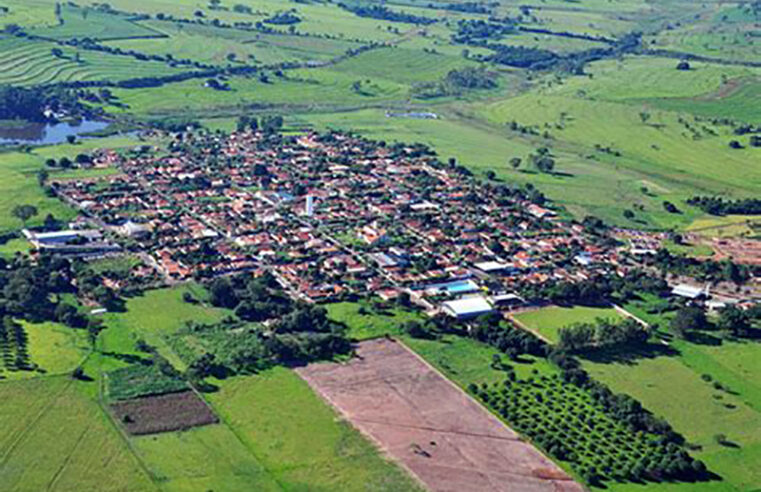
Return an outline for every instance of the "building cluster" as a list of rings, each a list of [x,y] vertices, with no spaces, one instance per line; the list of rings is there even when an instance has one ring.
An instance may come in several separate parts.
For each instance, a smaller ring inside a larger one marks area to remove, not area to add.
[[[466,310],[520,301],[511,293],[520,285],[558,280],[582,281],[595,271],[614,272],[618,267],[617,250],[600,246],[582,227],[559,220],[551,210],[531,202],[523,191],[506,185],[479,183],[457,166],[440,163],[424,146],[391,146],[343,134],[311,134],[289,137],[258,132],[245,132],[228,135],[181,134],[163,154],[146,153],[119,159],[120,174],[99,180],[57,182],[56,192],[104,230],[120,236],[122,247],[143,253],[167,279],[178,281],[242,271],[271,271],[294,297],[321,302],[374,292],[389,300],[405,292],[416,302],[432,309],[443,306],[454,316],[459,316],[458,306]],[[450,303],[465,298],[470,302]]]

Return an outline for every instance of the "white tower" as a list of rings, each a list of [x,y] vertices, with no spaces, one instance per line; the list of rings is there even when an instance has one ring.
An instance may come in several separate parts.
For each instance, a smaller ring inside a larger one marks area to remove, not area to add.
[[[305,214],[308,218],[309,217],[313,216],[314,212],[314,197],[311,195],[306,196]]]

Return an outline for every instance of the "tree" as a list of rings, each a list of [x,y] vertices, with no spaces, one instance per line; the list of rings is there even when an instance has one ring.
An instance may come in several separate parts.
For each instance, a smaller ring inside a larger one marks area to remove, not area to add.
[[[486,171],[485,175],[488,180],[492,181],[496,178],[496,174],[495,171],[491,170],[487,170],[489,171]]]
[[[27,221],[38,214],[37,208],[31,205],[16,205],[12,210],[12,215],[17,218],[23,222],[25,227]]]
[[[677,64],[676,69],[682,71],[687,71],[691,69],[690,63],[685,60],[682,60]]]
[[[509,160],[509,163],[513,169],[517,170],[520,166],[522,162],[522,159],[518,157],[514,157]]]
[[[682,338],[686,338],[689,336],[689,332],[695,330],[701,330],[706,328],[708,323],[703,309],[693,306],[680,309],[671,321],[670,324],[671,329],[675,336]]]
[[[744,311],[734,306],[728,306],[720,310],[717,326],[721,329],[730,332],[737,336],[747,336],[751,328],[751,321],[749,315]]]
[[[58,58],[62,58],[63,56],[63,51],[59,48],[53,48],[52,50],[51,48],[51,53],[54,57]]]
[[[624,210],[623,215],[625,218],[630,220],[634,219],[635,215],[633,211],[629,209],[625,209],[627,210]]]
[[[729,147],[733,149],[741,149],[743,148],[742,144],[738,141],[737,140],[733,140],[729,142]]]

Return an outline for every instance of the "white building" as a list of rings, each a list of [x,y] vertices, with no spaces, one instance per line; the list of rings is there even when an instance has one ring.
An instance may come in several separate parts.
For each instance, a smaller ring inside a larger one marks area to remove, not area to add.
[[[672,288],[672,295],[674,295],[692,300],[695,300],[703,297],[707,297],[708,293],[706,288],[697,287],[686,284],[680,284]]]
[[[457,300],[442,302],[442,311],[448,315],[459,320],[475,318],[481,315],[490,313],[494,311],[492,306],[483,296],[475,296]]]

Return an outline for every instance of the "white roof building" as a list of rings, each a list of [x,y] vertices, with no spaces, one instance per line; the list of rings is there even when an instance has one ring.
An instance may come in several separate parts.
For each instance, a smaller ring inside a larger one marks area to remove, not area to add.
[[[487,273],[501,271],[506,269],[513,268],[512,264],[494,261],[489,261],[485,262],[475,263],[473,266],[477,269]]]
[[[467,319],[490,313],[494,311],[492,306],[483,296],[475,296],[457,300],[447,301],[442,304],[442,309],[444,313],[457,319]]]
[[[686,284],[680,284],[672,288],[671,294],[689,299],[697,299],[708,294],[706,288],[697,287]]]

